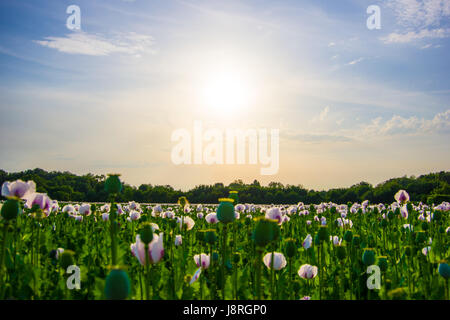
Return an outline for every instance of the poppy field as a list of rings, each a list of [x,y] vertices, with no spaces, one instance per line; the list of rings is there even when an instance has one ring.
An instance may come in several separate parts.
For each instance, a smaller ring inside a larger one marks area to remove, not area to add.
[[[92,300],[115,299],[152,300],[377,300],[403,299],[408,300],[449,300],[449,249],[450,203],[424,204],[411,199],[406,190],[399,190],[390,204],[357,203],[337,204],[333,203],[285,205],[257,205],[239,202],[239,193],[232,191],[214,204],[192,204],[183,196],[176,204],[115,203],[115,198],[122,188],[118,175],[110,175],[104,184],[111,200],[106,203],[64,203],[52,200],[46,194],[36,193],[35,182],[18,180],[3,183],[2,194],[7,200],[1,204],[0,235],[0,299],[35,300]]]

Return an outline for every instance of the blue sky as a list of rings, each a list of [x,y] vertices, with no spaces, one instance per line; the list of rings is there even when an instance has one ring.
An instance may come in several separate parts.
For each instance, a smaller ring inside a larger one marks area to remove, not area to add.
[[[275,181],[319,189],[350,185],[364,180],[375,184],[392,177],[418,174],[449,169],[450,107],[450,61],[448,53],[450,41],[450,0],[320,1],[146,1],[142,0],[36,1],[7,1],[0,2],[0,131],[2,136],[0,168],[10,171],[39,167],[49,170],[66,170],[81,174],[120,172],[126,182],[136,185],[143,183],[168,184],[184,189],[203,183],[230,182],[238,177],[249,183],[255,178],[264,183]],[[274,176],[261,176],[256,165],[174,165],[171,161],[171,133],[180,128],[192,129],[193,120],[201,120],[209,128],[278,128],[280,132],[280,171]],[[232,111],[215,108],[202,100],[202,91],[224,71],[245,88],[245,101]],[[66,8],[74,3],[81,8],[81,31],[73,31],[66,28]],[[369,30],[366,25],[367,7],[374,4],[381,7],[381,30]]]

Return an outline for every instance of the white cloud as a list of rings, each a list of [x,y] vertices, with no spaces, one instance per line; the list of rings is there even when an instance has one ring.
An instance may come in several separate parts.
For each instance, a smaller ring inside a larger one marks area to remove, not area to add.
[[[406,33],[392,33],[385,37],[382,37],[381,40],[386,43],[408,43],[417,40],[428,38],[445,38],[450,36],[450,29],[438,28],[440,29],[436,29],[428,30],[430,29],[425,29],[418,31],[410,31]]]
[[[396,135],[401,134],[414,135],[440,133],[450,133],[450,109],[444,112],[436,114],[432,119],[419,118],[415,116],[407,118],[397,115],[395,115],[390,119],[385,122],[383,122],[381,117],[373,119],[371,123],[363,126],[363,131],[364,135],[372,136],[383,135]]]
[[[313,117],[310,121],[311,123],[315,123],[324,121],[326,118],[329,112],[329,106],[326,106],[320,113],[318,117]]]
[[[364,60],[364,58],[360,57],[362,58],[359,58],[355,60],[349,62],[348,65],[353,65],[358,63]]]
[[[386,43],[407,43],[426,38],[445,38],[450,36],[450,29],[446,28],[445,24],[450,16],[450,0],[385,0],[386,6],[392,9],[396,18],[397,22],[404,30],[400,32],[394,32],[381,39]]]
[[[154,53],[153,45],[154,41],[153,37],[148,35],[138,34],[133,32],[124,34],[120,34],[110,39],[98,34],[91,34],[83,32],[75,32],[63,37],[46,37],[45,40],[34,40],[34,42],[46,47],[52,48],[65,53],[98,56],[106,56],[115,53],[122,53],[136,56],[137,57],[144,53]]]
[[[334,42],[330,42],[328,45],[328,47],[332,47],[336,45]]]

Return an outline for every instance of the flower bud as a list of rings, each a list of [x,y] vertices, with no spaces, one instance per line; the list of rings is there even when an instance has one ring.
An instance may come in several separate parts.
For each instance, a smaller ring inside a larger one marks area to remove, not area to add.
[[[235,214],[233,202],[235,200],[228,198],[222,198],[218,200],[220,203],[217,210],[217,218],[220,222],[225,223],[229,223],[234,221],[235,219]]]
[[[240,253],[236,252],[235,254],[234,252],[233,259],[233,263],[237,264],[238,263],[240,262],[241,257]]]
[[[381,271],[383,271],[383,272],[387,270],[388,266],[387,257],[385,256],[380,256],[379,258],[378,256],[378,261],[377,265],[379,266]]]
[[[212,244],[217,241],[217,237],[215,231],[215,229],[209,229],[205,231],[205,235],[204,239],[206,243],[211,244]]]
[[[386,219],[382,219],[380,223],[380,225],[382,228],[386,228],[388,225],[388,223]]]
[[[361,241],[360,236],[358,235],[354,235],[352,239],[352,246],[357,247],[360,245]]]
[[[343,260],[346,256],[346,251],[345,246],[341,245],[339,245],[335,247],[336,253],[337,256],[339,260]]]
[[[1,208],[1,216],[6,220],[12,220],[16,218],[21,212],[21,207],[18,199],[9,199],[7,200],[6,200]]]
[[[278,239],[279,233],[279,227],[276,220],[270,220],[262,217],[257,220],[256,226],[253,235],[253,239],[256,245],[260,247],[264,247],[272,241]]]
[[[448,279],[450,276],[450,266],[446,263],[440,263],[438,269],[439,274],[446,279]]]
[[[70,250],[64,250],[59,257],[60,265],[63,270],[66,270],[69,266],[74,264],[74,255],[75,255],[74,251]]]
[[[394,212],[390,211],[387,213],[387,216],[390,221],[391,220],[395,217],[395,216]]]
[[[347,230],[344,234],[343,239],[347,242],[351,242],[353,237],[353,234],[351,230]]]
[[[238,191],[230,191],[229,194],[228,198],[232,199],[234,200],[233,204],[238,204],[239,202]]]
[[[366,250],[365,248],[363,255],[362,254],[362,259],[363,263],[367,266],[372,265],[375,263],[375,253],[373,249],[369,248],[367,248]]]
[[[139,234],[140,234],[140,238],[144,244],[149,244],[153,239],[153,232],[152,225],[148,222],[143,223],[143,224]]]
[[[119,269],[112,269],[108,275],[105,282],[105,295],[107,299],[112,300],[122,300],[126,299],[129,295],[131,290],[130,281],[129,277],[126,271]]]

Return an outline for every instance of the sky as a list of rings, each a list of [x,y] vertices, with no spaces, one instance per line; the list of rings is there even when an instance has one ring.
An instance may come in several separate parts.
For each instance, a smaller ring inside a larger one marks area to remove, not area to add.
[[[185,190],[201,184],[229,183],[238,178],[249,184],[255,179],[264,184],[274,181],[320,190],[348,186],[364,181],[375,185],[390,178],[450,170],[450,61],[448,52],[450,43],[450,0],[344,0],[336,1],[314,0],[169,1],[145,0],[20,0],[2,0],[0,6],[0,168],[9,172],[38,168],[85,174],[121,173],[124,182],[137,186],[141,184],[168,185]],[[229,130],[279,129],[279,163],[277,173],[261,175],[262,163],[224,164],[176,164],[171,157],[177,142],[172,139],[173,133],[182,130],[194,136],[194,124],[197,120],[206,132],[224,133]],[[71,4],[80,7],[80,30],[69,29],[66,22],[73,12],[65,12]],[[367,20],[372,14],[366,10],[372,4],[380,7],[380,29],[368,29]]]

